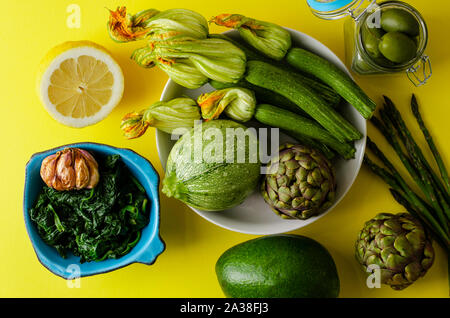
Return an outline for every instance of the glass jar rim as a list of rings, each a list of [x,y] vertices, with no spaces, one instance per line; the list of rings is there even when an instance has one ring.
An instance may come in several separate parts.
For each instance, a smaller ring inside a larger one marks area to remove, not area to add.
[[[357,42],[358,49],[361,53],[366,62],[372,67],[379,70],[387,72],[398,71],[402,71],[407,69],[414,65],[423,57],[428,41],[428,30],[425,21],[419,12],[415,8],[410,5],[406,3],[401,1],[394,0],[392,1],[386,1],[381,3],[369,14],[366,13],[358,23],[358,26],[356,31],[357,39],[356,44]],[[388,67],[377,64],[366,50],[362,42],[362,36],[361,27],[365,24],[366,20],[371,14],[377,10],[381,10],[389,6],[393,7],[402,8],[413,14],[416,20],[418,21],[420,29],[418,48],[415,57],[411,60],[402,64],[398,64],[391,67]]]
[[[368,6],[376,2],[376,0],[335,0],[333,1],[307,0],[308,5],[313,14],[322,19],[329,20],[334,20],[346,17],[347,16],[352,16],[354,19],[354,12],[359,11],[365,1],[369,1]]]

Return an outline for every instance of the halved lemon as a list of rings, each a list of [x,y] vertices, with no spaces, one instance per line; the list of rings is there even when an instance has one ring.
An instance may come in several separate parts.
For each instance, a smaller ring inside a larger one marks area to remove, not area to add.
[[[105,118],[121,100],[124,88],[124,78],[120,67],[106,49],[95,43],[88,41],[64,42],[52,49],[43,60],[41,64],[38,88],[41,99],[45,107],[52,117],[61,123],[73,127],[85,127],[96,123]]]

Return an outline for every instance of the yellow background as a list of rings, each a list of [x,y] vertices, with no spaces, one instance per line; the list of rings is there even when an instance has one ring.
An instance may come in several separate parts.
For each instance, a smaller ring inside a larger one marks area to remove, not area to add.
[[[202,14],[207,18],[220,13],[239,13],[299,30],[317,38],[344,60],[343,21],[324,21],[313,16],[306,5],[306,0],[281,0],[271,1],[251,0],[203,1],[197,0],[161,2],[153,1],[25,0],[3,2],[0,23],[0,82],[1,116],[0,194],[1,198],[0,229],[0,296],[5,297],[223,297],[215,276],[214,265],[221,253],[236,244],[255,237],[225,230],[208,222],[177,201],[161,196],[161,235],[168,247],[153,266],[134,264],[110,273],[81,279],[81,288],[68,288],[64,280],[52,274],[38,262],[26,233],[23,219],[22,202],[25,164],[33,153],[69,143],[90,141],[130,148],[150,159],[161,175],[162,170],[156,150],[154,130],[150,129],[141,139],[130,141],[124,139],[118,126],[121,118],[127,112],[140,109],[159,99],[168,76],[158,69],[142,69],[129,59],[132,50],[142,43],[118,45],[109,39],[105,27],[108,15],[106,8],[114,9],[118,5],[126,5],[131,13],[154,6],[161,10],[176,7],[189,8]],[[62,41],[92,39],[109,49],[122,67],[125,77],[125,90],[122,102],[104,121],[85,129],[73,129],[59,124],[46,113],[35,92],[35,75],[40,60],[50,48]],[[341,282],[341,297],[447,297],[449,292],[447,278],[447,259],[442,249],[435,244],[436,254],[435,263],[425,276],[404,291],[394,291],[387,287],[368,289],[365,284],[365,276],[353,257],[353,247],[356,236],[364,222],[380,212],[400,212],[404,209],[392,199],[385,184],[363,167],[353,186],[345,198],[331,213],[305,228],[293,232],[315,239],[327,247],[336,262]],[[427,51],[433,62],[433,77],[427,86],[415,88],[408,82],[406,75],[398,77],[356,77],[357,81],[375,101],[380,102],[382,94],[390,96],[402,111],[407,122],[413,129],[422,146],[426,146],[408,108],[411,92],[417,94],[423,114],[445,160],[450,158],[449,138],[450,98],[450,69],[448,31],[450,27],[448,16],[450,5],[447,1],[413,0],[408,1],[421,12],[428,24],[430,35]],[[81,29],[68,29],[66,7],[73,2],[81,7]],[[370,124],[368,133],[386,151],[388,146]],[[223,32],[222,28],[211,26],[212,32]]]

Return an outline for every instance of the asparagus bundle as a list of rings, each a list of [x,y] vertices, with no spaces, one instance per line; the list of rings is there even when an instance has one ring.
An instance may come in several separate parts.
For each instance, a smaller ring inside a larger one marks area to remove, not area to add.
[[[442,159],[420,114],[417,100],[413,94],[411,102],[411,109],[427,141],[439,168],[441,178],[434,172],[420,148],[413,138],[400,113],[388,97],[384,97],[385,101],[384,108],[380,110],[380,119],[372,116],[371,121],[382,134],[394,150],[409,173],[422,192],[423,198],[411,189],[394,166],[373,141],[368,138],[367,143],[368,149],[385,165],[386,169],[375,164],[366,154],[364,158],[364,163],[390,186],[390,190],[395,200],[404,206],[409,213],[421,220],[426,227],[432,232],[443,247],[448,251],[450,244],[449,224],[450,220],[450,199],[448,183],[448,174]]]

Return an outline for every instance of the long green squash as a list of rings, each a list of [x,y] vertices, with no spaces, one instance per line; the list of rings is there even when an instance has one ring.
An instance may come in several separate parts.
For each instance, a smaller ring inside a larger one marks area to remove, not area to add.
[[[336,157],[336,153],[329,147],[323,143],[299,133],[294,131],[291,131],[283,130],[283,133],[295,139],[298,143],[315,149],[321,152],[326,158],[330,160]]]
[[[261,104],[257,106],[254,117],[260,122],[267,125],[280,128],[289,132],[293,132],[313,139],[323,143],[333,149],[343,157],[346,159],[354,158],[355,152],[355,148],[351,144],[339,142],[328,132],[313,121],[291,112],[268,104]]]
[[[277,67],[261,61],[249,61],[247,64],[247,72],[244,78],[250,83],[273,91],[289,99],[307,113],[341,142],[353,141],[362,138],[362,134],[343,117],[331,107],[319,96],[303,84],[295,80],[291,73]]]
[[[310,74],[320,79],[331,87],[347,101],[357,109],[363,117],[367,119],[371,117],[376,109],[376,105],[352,79],[343,71],[327,60],[309,51],[299,48],[292,48],[286,56],[286,61],[295,68],[299,70]]]
[[[233,87],[241,87],[249,89],[254,92],[258,103],[265,103],[275,105],[293,112],[306,117],[311,117],[306,113],[294,103],[285,97],[266,89],[252,84],[244,80],[242,80],[237,83],[223,83],[211,80],[209,83],[211,86],[217,90]]]
[[[298,81],[306,85],[321,97],[334,108],[338,106],[342,100],[340,95],[334,91],[331,87],[325,84],[316,78],[313,78],[308,75],[303,74],[291,66],[285,61],[275,61],[255,51],[246,44],[222,34],[210,34],[209,37],[214,38],[221,38],[229,41],[242,50],[246,55],[248,61],[254,60],[269,63],[290,72],[296,79]],[[273,103],[269,100],[265,100],[260,102]],[[277,105],[283,105],[281,104],[274,103]],[[214,80],[209,83],[214,83]]]

